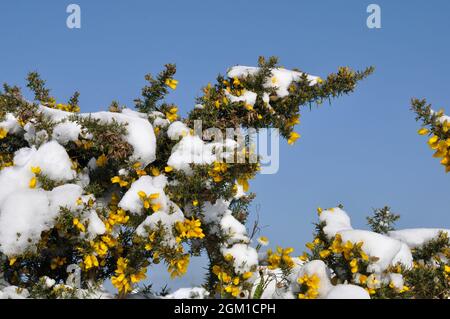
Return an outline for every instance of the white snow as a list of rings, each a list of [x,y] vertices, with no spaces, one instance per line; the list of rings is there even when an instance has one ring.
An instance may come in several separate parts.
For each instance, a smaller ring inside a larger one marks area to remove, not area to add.
[[[83,190],[80,185],[72,184],[67,184],[60,186],[56,187],[51,191],[47,193],[49,200],[49,207],[51,211],[56,212],[62,207],[66,208],[73,211],[77,208],[76,202],[78,198],[82,197]]]
[[[51,191],[45,191],[41,189],[18,189],[6,196],[0,203],[0,251],[7,255],[12,256],[22,254],[30,248],[33,250],[33,245],[37,243],[41,237],[41,232],[50,229],[54,226],[54,222],[60,211],[61,206],[75,211],[76,205],[76,200],[82,195],[82,187],[72,184],[67,184],[55,188]]]
[[[91,116],[92,118],[99,119],[103,122],[110,123],[114,120],[119,123],[126,124],[127,133],[124,137],[127,142],[133,147],[133,154],[131,158],[132,161],[139,161],[145,166],[156,160],[156,140],[153,128],[150,122],[139,117],[126,115],[125,114],[109,112],[96,112],[98,113],[83,114],[81,115],[87,117]]]
[[[33,175],[31,170],[13,166],[14,167],[6,167],[0,171],[0,185],[7,185],[7,187],[0,187],[0,206],[4,200],[9,194],[13,193],[18,190],[23,189],[27,189],[29,186],[29,182]]]
[[[0,291],[0,299],[25,299],[29,297],[29,293],[27,289],[23,289],[16,286],[8,286],[1,290]]]
[[[249,239],[247,235],[246,227],[241,223],[229,212],[221,219],[220,224],[223,232],[227,238],[227,243],[231,244],[237,242],[243,242],[248,243]]]
[[[373,272],[380,272],[384,270],[390,265],[396,265],[398,262],[408,268],[412,267],[412,255],[410,250],[405,244],[400,241],[381,234],[365,230],[356,230],[352,228],[350,219],[346,212],[339,208],[333,208],[322,211],[319,217],[320,221],[325,223],[324,230],[325,233],[330,239],[340,233],[343,243],[349,241],[355,244],[363,241],[362,250],[369,256],[378,258],[378,260],[371,263],[368,267],[368,271]]]
[[[282,97],[289,95],[288,89],[292,82],[295,82],[300,80],[303,74],[303,73],[282,68],[275,68],[271,70],[272,77],[267,79],[264,86],[268,88],[275,88],[277,96]],[[244,79],[250,75],[255,75],[260,69],[259,67],[239,66],[233,66],[227,73],[228,77],[232,78],[236,77],[240,79]],[[317,83],[318,77],[310,75],[307,75],[307,79],[310,81],[310,85],[314,85]]]
[[[224,92],[227,98],[232,102],[243,102],[247,105],[251,105],[252,106],[256,103],[257,95],[256,93],[248,90],[245,91],[242,95],[238,96],[233,95],[228,92],[229,91],[224,90]]]
[[[0,121],[0,128],[6,129],[8,132],[8,134],[16,134],[22,132],[23,130],[22,128],[13,114],[9,113],[7,113],[3,121]]]
[[[189,164],[212,164],[216,160],[216,156],[212,152],[214,146],[210,143],[205,143],[201,140],[199,136],[195,135],[188,135],[184,137],[173,147],[171,156],[169,158],[167,164],[177,170],[181,170],[188,174],[192,174],[192,170]]]
[[[332,285],[330,281],[330,276],[329,271],[326,266],[324,262],[320,260],[313,260],[303,265],[298,273],[298,278],[303,277],[305,274],[309,277],[316,275],[319,279],[319,286],[317,290],[319,294],[317,298],[322,298],[326,296],[331,289]]]
[[[133,214],[142,214],[143,208],[143,203],[141,199],[138,194],[141,191],[145,192],[147,196],[158,193],[160,197],[154,199],[152,203],[161,205],[161,210],[166,210],[168,206],[168,199],[164,192],[164,188],[167,182],[167,178],[163,175],[156,176],[158,177],[144,176],[140,177],[137,181],[133,182],[129,190],[125,194],[122,198],[119,203],[119,207],[125,210],[129,211]]]
[[[222,248],[221,250],[223,255],[225,256],[229,254],[233,257],[233,266],[235,270],[238,274],[242,274],[249,271],[258,264],[258,256],[257,251],[253,248],[245,244],[237,243],[239,244],[235,244],[229,248]]]
[[[173,140],[177,140],[181,137],[187,136],[190,132],[190,129],[184,123],[179,121],[176,121],[171,124],[170,125],[167,131],[169,138]]]
[[[391,273],[389,274],[390,280],[390,284],[392,284],[393,285],[395,289],[400,290],[404,287],[404,280],[402,274],[395,273]]]
[[[145,113],[139,112],[138,111],[127,108],[123,108],[125,109],[122,109],[121,113],[128,116],[140,118],[145,119],[149,118],[147,117],[149,116]]]
[[[389,232],[388,235],[393,238],[401,241],[405,243],[411,249],[415,248],[420,247],[431,240],[438,238],[439,232],[443,232],[450,236],[450,229],[426,228],[416,228],[414,229],[407,229],[392,231]]]
[[[76,172],[72,168],[72,163],[65,149],[55,141],[51,141],[42,145],[36,151],[36,147],[22,149],[17,152],[14,158],[15,165],[19,166],[23,166],[24,169],[31,169],[31,167],[41,167],[42,174],[55,181],[67,181],[75,178]]]
[[[31,171],[31,167],[40,167],[42,174],[55,181],[66,181],[75,178],[76,173],[71,169],[72,163],[64,148],[56,142],[52,141],[42,145],[37,151],[35,147],[29,148],[22,148],[15,153],[14,160],[14,166],[5,168],[0,171],[0,185],[8,185],[0,188],[0,205],[6,197],[16,191],[23,189],[28,189],[30,180],[34,175]]]
[[[158,193],[159,194],[158,198],[152,200],[151,204],[159,204],[160,206],[159,210],[150,214],[136,229],[136,233],[140,236],[148,236],[147,228],[156,231],[160,225],[165,228],[164,236],[165,235],[163,244],[172,247],[176,246],[176,240],[173,233],[173,229],[176,223],[184,221],[184,214],[177,205],[170,201],[164,192],[164,188],[167,182],[167,178],[163,175],[156,176],[158,177],[143,176],[133,183],[129,189],[122,198],[118,205],[119,207],[132,213],[133,214],[142,214],[143,210],[143,204],[141,199],[138,194],[141,191],[145,192],[147,196]]]
[[[370,299],[370,295],[369,294],[366,290],[359,286],[350,284],[341,284],[333,287],[326,296],[325,299]]]
[[[167,295],[162,298],[164,299],[203,299],[208,298],[209,294],[204,288],[198,287],[194,287],[192,288],[181,288],[172,293]]]
[[[3,202],[0,207],[0,251],[8,256],[14,256],[25,252],[30,245],[38,242],[41,237],[41,232],[52,228],[52,221],[55,216],[54,212],[50,211],[48,197],[45,191],[41,190],[28,189],[17,191],[8,196]]]
[[[123,138],[133,147],[133,154],[131,158],[132,161],[138,161],[146,166],[155,160],[156,156],[156,140],[152,124],[137,112],[130,110],[123,113],[109,112],[81,113],[77,115],[83,117],[90,117],[94,119],[97,119],[104,123],[110,123],[114,121],[126,125],[127,132]],[[53,109],[40,105],[39,110],[43,113],[51,118],[55,121],[61,121],[73,115],[73,113]]]
[[[260,266],[258,268],[258,272],[254,273],[255,279],[252,288],[251,295],[254,296],[256,289],[261,282],[261,277],[260,273],[262,273],[262,277],[264,281],[264,289],[260,299],[294,299],[296,298],[293,293],[289,286],[283,282],[283,275],[280,269],[271,270],[266,267]]]
[[[213,224],[209,227],[215,227],[215,232],[220,231],[216,224],[220,224],[220,221],[225,214],[231,214],[231,212],[228,208],[230,204],[230,202],[222,198],[220,198],[213,204],[209,202],[205,202],[204,207],[202,213],[202,220],[208,224]]]
[[[105,225],[94,210],[91,210],[88,217],[89,221],[88,227],[87,231],[90,237],[91,238],[95,238],[96,236],[104,234],[106,232],[106,228]]]
[[[136,232],[139,236],[143,237],[148,236],[147,227],[151,230],[158,230],[158,227],[162,226],[165,230],[164,234],[166,236],[162,241],[162,245],[170,247],[175,247],[177,244],[175,237],[173,234],[173,229],[177,222],[181,222],[185,219],[183,213],[175,203],[169,202],[169,209],[166,211],[160,210],[150,215],[137,227]]]
[[[79,124],[72,122],[67,121],[58,124],[54,127],[52,135],[52,138],[62,145],[66,145],[69,142],[78,140],[79,136],[81,132],[81,127]]]
[[[386,269],[388,266],[400,263],[408,268],[412,267],[412,256],[410,251],[406,245],[399,241],[374,232],[363,230],[345,230],[338,233],[341,235],[343,243],[349,241],[355,244],[359,242],[363,242],[362,249],[369,256],[378,258],[378,260],[370,264],[367,271],[374,272],[380,272]]]
[[[345,211],[337,207],[336,208],[332,208],[325,210],[320,214],[319,219],[321,222],[325,222],[326,225],[323,229],[326,235],[330,238],[334,237],[340,231],[353,229],[351,225],[351,221],[350,218]]]

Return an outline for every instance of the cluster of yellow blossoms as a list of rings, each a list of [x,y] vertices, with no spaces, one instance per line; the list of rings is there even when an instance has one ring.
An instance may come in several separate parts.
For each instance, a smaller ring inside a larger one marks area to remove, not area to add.
[[[148,195],[143,191],[139,191],[138,194],[139,197],[143,204],[144,209],[148,210],[149,209],[151,208],[153,212],[157,212],[161,207],[161,204],[155,202],[160,196],[160,194],[159,193],[155,193]]]
[[[222,175],[227,172],[227,163],[215,161],[213,164],[213,167],[209,170],[208,174],[213,178],[213,181],[217,183],[222,181],[223,180],[223,176]]]
[[[84,150],[88,150],[92,148],[94,146],[94,142],[90,140],[86,140],[82,139],[84,140],[77,140],[74,142],[77,146],[78,147],[83,149]]]
[[[68,112],[76,113],[80,111],[79,105],[78,107],[77,105],[73,106],[68,104],[56,103],[56,100],[52,97],[50,97],[48,101],[42,104],[45,104],[45,106],[56,109]]]
[[[90,254],[92,255],[88,255],[84,256],[83,263],[84,269],[87,270],[92,269],[90,268],[95,268],[99,267],[99,262],[97,258],[94,254]]]
[[[324,259],[333,254],[341,254],[349,263],[350,271],[354,274],[358,272],[359,266],[359,260],[367,262],[369,261],[369,256],[362,250],[363,242],[353,243],[350,241],[343,243],[342,238],[340,234],[336,234],[335,238],[329,247],[325,249],[320,250],[319,253],[320,257]],[[305,247],[309,248],[312,252],[317,246],[325,244],[319,238],[315,238],[313,242],[307,243]]]
[[[99,156],[96,161],[96,165],[99,167],[103,167],[107,165],[108,159],[104,154],[103,154]]]
[[[353,243],[349,241],[345,243],[342,242],[342,238],[340,234],[336,234],[336,235],[330,247],[331,251],[336,254],[341,253],[347,261],[354,257],[359,257],[363,260],[365,261],[369,261],[369,256],[362,250],[363,242]]]
[[[123,225],[127,223],[130,217],[129,217],[123,209],[118,209],[115,211],[111,211],[108,216],[108,218],[105,224],[106,229],[109,233],[115,225]]]
[[[77,229],[81,232],[85,232],[86,230],[85,226],[78,218],[74,218],[73,220],[73,224],[76,228]]]
[[[157,244],[157,237],[158,233],[154,231],[149,234],[147,242],[145,244],[144,249],[147,251],[153,251],[152,257],[153,263],[158,264],[160,261],[160,253],[159,249],[161,249],[161,254],[166,260],[168,264],[168,268],[167,269],[172,279],[178,276],[183,276],[186,272],[189,265],[190,258],[190,254],[184,254],[184,250],[182,246],[180,237],[177,237],[177,241],[179,245],[175,247],[175,249],[164,247],[159,247]],[[204,236],[202,232],[197,229],[191,229],[196,235],[200,235],[200,234]],[[182,223],[177,225],[177,228],[186,226],[181,226]],[[186,230],[187,234],[191,231]]]
[[[442,136],[434,135],[431,136],[428,141],[428,146],[435,151],[433,157],[441,159],[440,163],[445,167],[445,172],[450,172],[450,137],[443,137],[449,132],[450,128],[450,122],[445,121],[441,124],[436,124],[436,129],[442,132]],[[429,129],[423,128],[417,132],[421,135],[425,135],[429,133]]]
[[[171,88],[171,89],[175,90],[179,82],[177,81],[179,80],[172,79],[170,78],[165,80],[165,84]]]
[[[168,121],[173,122],[177,120],[178,118],[178,113],[177,115],[178,109],[177,107],[172,107],[166,112],[165,113],[167,120],[170,120]]]
[[[290,269],[294,266],[294,262],[290,254],[292,254],[294,250],[293,248],[286,248],[284,249],[280,247],[277,247],[276,252],[274,252],[270,249],[267,250],[267,258],[268,268],[272,270],[279,268],[283,269],[284,268]]]
[[[237,184],[241,186],[244,192],[248,192],[249,190],[249,184],[248,180],[251,178],[248,176],[243,176],[237,179]]]
[[[291,132],[288,139],[288,143],[289,145],[293,145],[298,138],[300,138],[300,134],[299,134],[295,132]]]
[[[444,277],[448,280],[450,280],[450,267],[449,265],[445,265],[444,268]]]
[[[100,266],[105,266],[105,260],[104,260],[108,253],[109,249],[115,247],[117,243],[115,239],[108,235],[103,235],[100,240],[94,241],[90,241],[90,246],[89,253],[84,256],[82,267],[86,270],[88,270],[92,268],[96,268]],[[79,249],[82,250],[84,249]]]
[[[146,278],[147,267],[143,267],[136,272],[131,272],[128,266],[129,260],[125,258],[121,257],[117,261],[117,267],[115,271],[115,275],[111,279],[112,284],[117,288],[120,294],[125,294],[131,292],[134,284],[140,282]]]
[[[300,123],[300,115],[295,115],[287,121],[286,125],[289,127],[292,127]],[[298,139],[302,136],[296,132],[291,132],[288,139],[288,143],[289,145],[293,145],[296,141]]]
[[[7,136],[8,132],[8,130],[7,129],[2,127],[1,129],[0,127],[0,140],[3,139]]]
[[[133,164],[133,167],[138,177],[147,175],[147,171],[146,173],[145,169],[142,169],[142,163],[138,162],[137,162]],[[153,174],[154,175],[156,176],[159,175],[159,171],[157,171],[157,175]]]
[[[177,240],[179,243],[182,239],[187,238],[187,239],[194,238],[204,238],[205,236],[201,227],[201,221],[198,219],[194,219],[194,217],[191,218],[193,219],[186,219],[182,222],[178,222],[176,225],[176,228],[179,233],[179,237],[178,235]]]
[[[119,184],[120,187],[125,187],[129,185],[129,182],[124,180],[119,176],[115,176],[111,178],[111,183],[114,184]]]
[[[114,226],[117,225],[122,225],[126,224],[129,220],[130,217],[129,217],[123,209],[119,208],[118,207],[119,198],[117,194],[113,193],[109,204],[109,208],[110,210],[106,221],[105,222],[105,227],[107,232],[111,232]],[[108,245],[108,242],[104,242],[107,243]]]
[[[315,274],[309,276],[306,274],[303,276],[298,278],[297,282],[301,285],[304,291],[305,292],[299,293],[298,298],[301,299],[316,299],[318,295],[318,290],[320,282],[320,278]]]
[[[172,279],[178,276],[183,276],[186,272],[189,265],[190,258],[190,254],[185,254],[178,258],[173,258],[173,259],[169,261],[168,270]]]
[[[36,187],[37,183],[37,177],[41,172],[41,168],[39,167],[31,167],[31,171],[35,176],[32,177],[29,182],[29,188],[35,189],[34,188]]]
[[[237,275],[235,276],[231,275],[225,271],[218,265],[213,265],[212,272],[216,275],[219,280],[219,284],[218,288],[220,292],[225,292],[229,294],[234,297],[238,297],[241,291],[241,287],[242,283],[252,277],[253,272],[244,272],[241,276]],[[225,259],[230,259],[229,257]]]

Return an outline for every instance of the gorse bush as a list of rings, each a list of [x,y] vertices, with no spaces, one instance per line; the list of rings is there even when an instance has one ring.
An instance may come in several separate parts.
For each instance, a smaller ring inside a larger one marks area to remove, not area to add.
[[[37,73],[29,73],[27,87],[34,92],[34,102],[26,101],[18,87],[5,85],[0,95],[0,252],[1,264],[0,297],[65,298],[114,297],[102,289],[104,280],[111,280],[120,298],[155,295],[143,282],[151,273],[152,264],[164,263],[172,278],[185,275],[191,257],[206,253],[209,262],[203,287],[191,289],[186,296],[176,292],[171,297],[252,298],[447,298],[449,294],[449,244],[446,230],[428,229],[394,231],[393,223],[399,218],[388,207],[378,210],[368,220],[372,231],[353,229],[348,215],[339,207],[319,211],[319,219],[313,241],[307,244],[308,252],[294,257],[292,248],[265,249],[269,239],[248,232],[245,226],[254,194],[249,192],[249,182],[260,170],[259,156],[254,152],[252,139],[238,135],[250,129],[274,128],[291,145],[301,136],[294,131],[303,110],[353,91],[358,82],[373,73],[373,68],[355,72],[346,66],[322,79],[296,70],[288,70],[278,66],[276,58],[259,58],[258,67],[234,66],[213,84],[207,84],[186,118],[180,118],[177,106],[166,102],[165,96],[178,87],[175,65],[169,64],[156,76],[146,75],[147,84],[142,90],[133,110],[112,102],[108,112],[80,113],[78,91],[65,104],[56,100]],[[443,116],[424,107],[424,102],[415,101],[412,106],[434,133],[430,143],[448,168],[448,124],[438,120]],[[196,132],[196,123],[201,123],[202,131]],[[231,128],[235,135],[227,134]]]

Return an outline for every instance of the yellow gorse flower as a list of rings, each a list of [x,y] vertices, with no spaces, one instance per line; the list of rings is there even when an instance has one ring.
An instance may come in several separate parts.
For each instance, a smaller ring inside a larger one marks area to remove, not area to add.
[[[147,268],[145,266],[136,272],[130,274],[128,266],[129,260],[125,258],[121,257],[117,261],[117,267],[115,271],[115,275],[111,279],[112,284],[118,289],[119,293],[124,294],[132,291],[133,284],[137,283],[145,279],[146,277]]]
[[[418,134],[421,135],[425,135],[429,133],[429,130],[426,128],[422,128],[418,130]]]
[[[185,254],[180,258],[175,258],[169,261],[169,263],[168,270],[172,279],[178,276],[182,276],[186,273],[190,258],[189,254]]]
[[[174,90],[176,89],[179,82],[177,81],[179,80],[172,79],[170,78],[165,80],[165,84],[169,87]]]
[[[178,113],[177,115],[178,109],[177,107],[173,107],[169,109],[168,112],[165,113],[167,119],[171,122],[173,122],[177,120],[178,118]]]
[[[293,116],[292,118],[288,119],[287,123],[286,124],[291,127],[297,125],[295,124],[300,124],[300,118],[299,120],[300,116],[298,115]]]
[[[301,277],[299,277],[297,281],[301,286],[306,288],[306,290],[304,293],[300,293],[298,296],[299,299],[316,299],[318,296],[318,291],[320,283],[320,278],[315,274],[309,276],[309,275],[306,274]]]
[[[321,258],[325,258],[329,256],[331,254],[330,250],[326,250],[328,249],[324,250],[323,250],[319,252],[319,254]]]
[[[18,258],[12,257],[14,258],[9,258],[9,266],[12,266],[16,263],[17,259]]]
[[[117,209],[115,212],[114,210],[109,213],[108,218],[105,224],[105,226],[108,232],[110,232],[115,225],[123,225],[127,223],[130,217],[127,215],[123,209]]]
[[[88,255],[84,257],[83,263],[86,270],[88,270],[92,268],[95,268],[99,266],[99,263],[97,257],[94,255]]]
[[[299,137],[300,139],[300,134],[299,134],[295,132],[291,132],[288,139],[288,143],[289,145],[293,145],[296,141]]]
[[[153,166],[150,170],[151,174],[154,176],[159,176],[160,174],[160,172],[158,168],[154,167]]]
[[[85,231],[85,226],[80,222],[78,218],[74,218],[73,221],[73,225],[81,232],[85,232],[86,230]]]
[[[103,167],[107,164],[108,158],[103,154],[97,158],[96,163],[98,167]]]
[[[36,177],[34,177],[30,179],[29,184],[29,188],[33,189],[35,188],[37,184],[37,180]]]
[[[76,113],[80,111],[80,109],[78,105],[73,105],[60,103],[56,103],[56,102],[55,98],[51,97],[47,100],[49,101],[42,102],[44,101],[41,101],[42,104],[50,108],[52,108],[68,112]]]
[[[358,260],[356,259],[352,259],[349,264],[351,268],[351,272],[353,273],[357,273],[358,271]]]
[[[201,221],[192,217],[192,219],[186,219],[182,222],[178,222],[176,225],[176,228],[179,233],[179,238],[181,239],[188,238],[186,239],[195,238],[204,238],[205,236],[201,227]]]
[[[0,140],[3,139],[7,136],[8,132],[8,130],[7,129],[2,127],[1,129],[0,127]]]
[[[249,191],[249,187],[248,178],[246,177],[242,177],[237,179],[237,184],[241,186],[242,186],[244,192],[248,192]]]
[[[153,211],[154,212],[158,211],[161,207],[161,204],[155,202],[155,200],[159,198],[160,194],[159,193],[155,193],[148,195],[144,192],[143,191],[139,191],[138,194],[143,204],[143,206],[146,210],[147,209],[151,208]]]
[[[295,250],[292,248],[286,248],[284,249],[278,246],[275,253],[271,249],[267,250],[267,258],[268,268],[274,270],[272,269],[281,268],[286,268],[290,269],[294,266],[294,262],[291,256],[290,255]]]
[[[226,173],[228,168],[227,163],[225,163],[216,161],[213,163],[213,167],[209,170],[208,174],[213,178],[213,181],[217,183],[222,181],[223,179],[223,174],[225,174]]]
[[[164,170],[165,170],[166,173],[169,173],[173,171],[173,167],[169,166],[166,166]]]
[[[37,167],[32,167],[30,168],[32,173],[36,175],[40,174],[41,173],[41,169],[38,165]]]
[[[114,184],[118,184],[122,187],[124,187],[128,186],[129,183],[126,181],[122,180],[120,176],[113,176],[115,177],[111,178],[111,183]]]

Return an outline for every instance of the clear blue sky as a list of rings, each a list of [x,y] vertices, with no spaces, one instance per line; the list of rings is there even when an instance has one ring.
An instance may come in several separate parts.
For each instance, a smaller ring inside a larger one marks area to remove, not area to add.
[[[416,134],[418,125],[409,109],[409,101],[412,96],[426,97],[437,107],[447,107],[450,100],[449,61],[450,1],[362,1],[181,1],[74,1],[1,1],[0,6],[0,81],[24,87],[27,71],[38,70],[47,81],[56,97],[65,101],[75,89],[81,91],[81,106],[84,111],[104,110],[114,98],[129,106],[139,94],[147,72],[158,72],[164,63],[173,62],[178,66],[179,87],[169,99],[179,105],[184,114],[192,107],[201,87],[231,66],[237,64],[254,65],[259,55],[279,57],[282,65],[289,68],[297,67],[307,72],[324,77],[344,64],[357,69],[372,65],[376,67],[376,73],[361,84],[355,93],[317,109],[303,111],[303,121],[298,130],[303,136],[294,147],[281,145],[280,171],[275,175],[258,176],[250,188],[257,193],[260,221],[272,243],[294,247],[299,254],[311,236],[317,206],[330,207],[342,202],[352,219],[354,226],[364,227],[366,217],[374,208],[389,205],[402,216],[399,227],[450,227],[450,178],[432,155],[423,138]],[[366,6],[374,2],[382,7],[382,30],[371,30],[366,27]],[[70,3],[80,4],[82,11],[82,29],[74,30],[67,29],[65,8]],[[202,260],[195,260],[186,278],[172,283],[172,288],[200,282]],[[158,287],[164,279],[158,267],[150,277]]]

